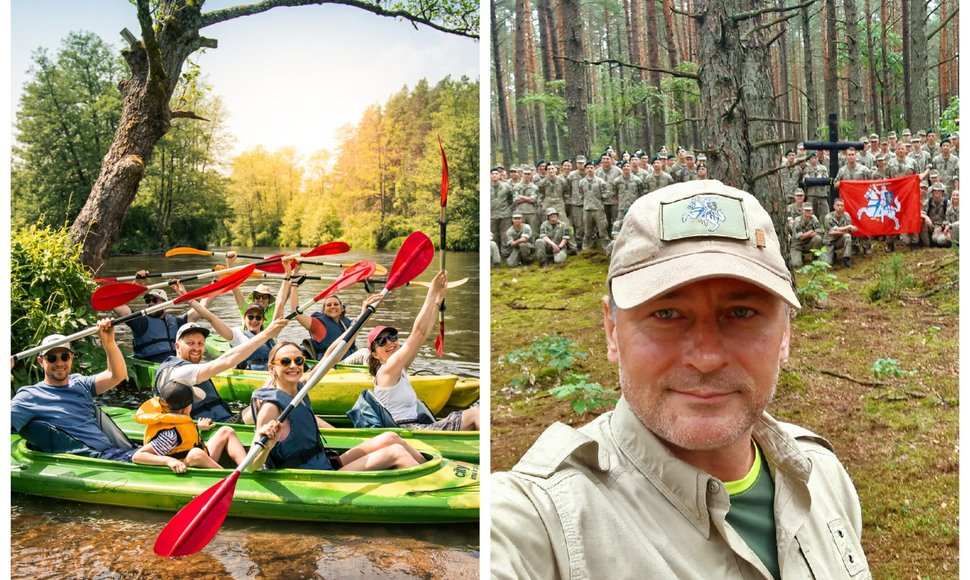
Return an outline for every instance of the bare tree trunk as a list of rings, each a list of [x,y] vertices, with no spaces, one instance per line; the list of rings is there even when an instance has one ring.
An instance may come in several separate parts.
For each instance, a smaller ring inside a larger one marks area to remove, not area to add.
[[[814,59],[812,47],[812,38],[810,26],[810,16],[807,7],[801,7],[804,51],[804,68],[807,122],[803,137],[810,139],[817,135],[818,122],[817,95],[814,76]]]
[[[792,92],[790,87],[788,55],[788,23],[784,21],[781,25],[782,31],[779,39],[777,48],[778,54],[778,68],[779,72],[778,87],[778,94],[781,99],[777,101],[781,105],[779,113],[781,118],[792,120],[791,96]],[[787,137],[792,136],[792,125],[784,123],[779,123],[779,135]],[[779,8],[784,7],[786,0],[778,0],[778,4]]]
[[[539,33],[540,45],[539,49],[542,56],[542,62],[544,85],[543,90],[547,93],[552,93],[551,82],[555,78],[555,63],[559,61],[553,59],[555,42],[553,16],[549,0],[538,0],[537,4],[539,20]],[[547,113],[545,114],[547,150],[552,159],[560,159],[559,140],[559,131],[553,116]]]
[[[498,110],[500,130],[499,130],[502,146],[503,162],[507,166],[513,163],[511,138],[509,131],[510,121],[506,97],[505,80],[502,70],[502,59],[499,47],[499,27],[495,12],[495,2],[490,2],[492,56],[496,82],[495,90]]]
[[[910,79],[906,86],[912,86],[909,93],[910,105],[908,122],[911,127],[928,127],[931,123],[930,109],[929,80],[927,57],[929,51],[926,26],[927,10],[926,3],[921,0],[912,4],[910,11],[909,39],[910,53],[909,65]]]
[[[875,132],[881,134],[882,132],[882,122],[879,112],[878,82],[876,74],[875,65],[876,60],[874,51],[873,32],[872,11],[871,0],[865,0],[864,8],[866,16],[866,36],[867,50],[869,57],[867,60],[868,72],[868,87],[869,103],[871,107],[871,123],[870,127],[874,127]]]
[[[527,48],[526,52],[519,54],[526,58],[526,86],[529,93],[535,95],[538,91],[538,70],[536,60],[536,53],[535,30],[532,17],[533,13],[529,0],[521,0],[525,6],[525,43]],[[531,107],[531,125],[533,145],[533,149],[537,157],[544,157],[546,152],[543,130],[544,115],[541,103],[534,103]]]
[[[823,42],[825,50],[824,69],[824,104],[826,116],[833,113],[841,117],[839,103],[838,76],[838,45],[836,19],[837,15],[835,0],[825,0],[825,34]]]
[[[641,0],[625,0],[628,7],[630,22],[628,27],[630,31],[629,40],[630,61],[639,66],[646,66],[643,47],[645,36],[643,22],[643,13]],[[639,122],[637,136],[638,146],[647,147],[652,140],[652,115],[649,109],[648,102],[644,101],[636,105],[635,116]],[[645,71],[634,71],[632,78],[636,82],[641,85],[648,79]]]
[[[523,101],[527,91],[526,86],[526,63],[527,59],[526,32],[527,21],[526,10],[526,2],[522,0],[515,0],[514,42],[515,49],[514,68],[514,88],[515,96],[514,100],[516,133],[515,138],[517,161],[521,163],[529,160],[528,146],[530,138],[530,129],[527,111],[528,107]]]
[[[856,0],[843,0],[845,23],[845,36],[846,40],[845,51],[847,62],[845,76],[847,85],[848,113],[856,134],[848,136],[853,139],[866,129],[865,118],[865,108],[863,102],[863,98],[865,94],[863,77],[859,75],[858,66],[858,58],[860,50],[859,39],[859,18]]]
[[[911,85],[911,60],[912,54],[910,38],[911,26],[909,4],[911,3],[904,0],[901,4],[902,10],[903,76],[904,98],[904,109],[905,121],[907,125],[912,123],[913,115],[913,109]],[[921,2],[924,0],[917,0]]]
[[[589,141],[585,109],[587,104],[586,77],[586,68],[574,63],[583,59],[584,51],[582,35],[584,28],[579,9],[579,0],[561,0],[560,5],[562,16],[563,44],[567,60],[564,64],[566,87],[566,110],[571,154],[589,151]]]
[[[948,26],[944,26],[940,31],[939,65],[937,73],[938,75],[939,97],[938,101],[940,112],[946,108],[949,98],[950,89],[949,84],[949,72],[950,64],[948,61],[949,50],[948,43]],[[941,22],[945,21],[948,13],[948,2],[945,0],[940,4],[940,18]]]
[[[663,16],[666,34],[668,62],[671,70],[675,69],[678,63],[678,50],[673,21],[674,17],[673,8],[673,0],[663,0]],[[679,125],[672,125],[670,137],[675,147],[680,138],[680,129]],[[672,109],[676,111],[683,111],[683,100],[676,96],[671,97],[672,101]]]
[[[647,15],[646,20],[647,44],[651,49],[647,50],[648,64],[651,69],[650,76],[650,84],[660,93],[661,79],[659,70],[660,62],[660,44],[657,23],[656,0],[646,0]],[[650,113],[652,139],[646,144],[651,148],[651,153],[655,152],[661,144],[666,143],[665,114],[665,109],[661,101]]]
[[[890,89],[891,91],[888,63],[888,29],[890,25],[888,11],[887,0],[881,0],[881,10],[880,14],[881,34],[882,66],[882,96],[883,130],[888,132],[894,126],[891,118],[890,97]]]

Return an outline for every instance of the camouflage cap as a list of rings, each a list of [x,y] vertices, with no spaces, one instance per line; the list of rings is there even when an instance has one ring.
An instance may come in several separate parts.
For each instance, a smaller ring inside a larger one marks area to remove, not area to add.
[[[902,136],[911,136],[912,134],[910,130],[911,129],[905,128],[902,132]]]
[[[703,180],[675,184],[638,199],[628,210],[611,256],[608,278],[608,287],[619,308],[632,308],[676,288],[698,281],[715,278],[734,278],[752,283],[774,294],[794,307],[800,308],[771,218],[753,195],[715,180]]]
[[[897,138],[897,133],[894,131],[890,131],[887,136],[887,138],[893,138],[893,139]]]
[[[554,214],[558,215],[558,210],[554,207],[550,207],[545,211],[547,217]]]
[[[577,164],[581,163],[585,164],[587,160],[585,156],[583,155],[578,155],[575,157],[575,161]]]
[[[938,182],[939,183],[934,183],[930,188],[930,190],[934,190],[945,191],[945,188],[943,184]]]
[[[869,140],[878,142],[879,140],[879,135],[875,133],[873,133],[869,135]]]
[[[804,202],[802,205],[801,210],[806,211],[814,211],[814,208],[811,202]]]
[[[794,191],[793,195],[796,196],[800,195],[804,196],[805,195],[804,191],[800,188],[796,188]]]

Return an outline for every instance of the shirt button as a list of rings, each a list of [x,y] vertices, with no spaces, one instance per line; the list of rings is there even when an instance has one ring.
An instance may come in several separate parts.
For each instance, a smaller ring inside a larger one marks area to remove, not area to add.
[[[708,484],[708,491],[711,493],[717,493],[719,490],[719,485],[718,483],[714,481],[710,481]]]

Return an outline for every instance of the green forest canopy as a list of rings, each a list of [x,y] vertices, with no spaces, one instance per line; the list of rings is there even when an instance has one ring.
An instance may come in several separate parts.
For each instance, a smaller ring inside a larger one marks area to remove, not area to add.
[[[383,247],[414,229],[436,232],[441,168],[437,140],[439,133],[448,156],[451,180],[448,199],[449,249],[478,250],[478,80],[445,78],[432,86],[423,78],[412,88],[405,86],[385,103],[371,105],[356,126],[347,127],[337,152],[320,151],[303,160],[290,147],[270,152],[259,146],[230,159],[226,114],[197,66],[189,63],[172,103],[191,109],[210,122],[174,118],[171,131],[158,143],[113,252],[157,251],[176,245],[204,246],[210,244],[311,246],[339,237],[356,247]],[[114,133],[122,104],[116,87],[125,70],[116,50],[92,33],[77,32],[67,36],[55,56],[43,48],[35,52],[29,80],[17,109],[12,174],[12,226],[19,229],[31,224],[59,226],[71,223],[83,206]]]

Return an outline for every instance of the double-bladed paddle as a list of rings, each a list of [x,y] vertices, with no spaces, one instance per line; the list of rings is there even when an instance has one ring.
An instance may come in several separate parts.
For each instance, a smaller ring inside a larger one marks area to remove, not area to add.
[[[141,277],[134,275],[115,277],[95,278],[93,281],[98,284],[102,284],[114,282],[125,282],[145,278],[173,278],[198,274],[202,274],[208,272],[215,271],[216,267],[212,268],[208,268],[182,271],[159,273],[149,273],[145,276]]]
[[[445,270],[446,240],[446,228],[445,209],[446,209],[449,180],[447,159],[439,133],[438,138],[442,161],[442,174],[441,181],[439,226],[440,238],[440,259],[439,270]],[[435,342],[435,347],[437,356],[441,357],[443,354],[445,307],[445,300],[443,299],[440,305],[438,314],[439,328],[439,332]]]
[[[233,274],[208,285],[204,286],[165,302],[156,304],[113,320],[111,325],[116,326],[134,319],[146,316],[174,305],[223,293],[237,286],[246,280],[252,273],[255,266],[251,264]],[[38,346],[16,354],[11,357],[15,360],[23,359],[47,349],[97,333],[99,327],[95,326],[66,337],[54,343]]]
[[[166,557],[178,557],[193,554],[204,548],[219,530],[231,506],[237,480],[265,447],[268,437],[262,436],[253,443],[247,456],[232,473],[188,504],[172,518],[156,539],[154,550],[156,554]],[[406,283],[424,271],[433,258],[434,248],[429,238],[421,232],[414,232],[407,238],[399,251],[388,275],[388,281],[381,294],[386,295],[389,291]],[[315,366],[307,381],[276,421],[282,423],[315,385],[341,358],[366,320],[376,309],[376,304],[368,306],[351,327],[343,333],[329,356]],[[348,278],[347,273],[316,297],[316,301],[362,279],[362,275],[367,274],[364,267]]]
[[[167,251],[165,255],[169,257],[181,255],[187,255],[210,256],[216,255],[225,256],[227,252],[200,250],[189,247],[177,247]],[[302,264],[328,266],[346,268],[352,267],[355,264],[349,263],[342,263],[326,262],[303,260]],[[260,270],[271,273],[282,274],[284,271],[282,267],[277,261],[273,263],[261,266],[257,266]],[[254,259],[264,261],[282,257],[282,254],[267,257],[261,256],[241,254],[237,254],[238,258]],[[377,264],[376,269],[377,274],[382,275],[386,274],[387,270],[384,266]],[[333,253],[342,253],[350,250],[349,246],[341,252],[330,252]],[[343,242],[332,242],[335,243],[343,244]]]
[[[97,310],[109,310],[127,303],[150,289],[168,286],[168,281],[148,286],[126,282],[118,282],[100,287],[92,294],[91,301],[92,307]],[[254,264],[235,266],[231,268],[221,269],[214,268],[210,271],[184,278],[179,281],[184,282],[216,276],[223,276],[252,266],[256,268],[265,267],[269,264],[297,258],[314,257],[339,253],[343,253],[349,250],[349,246],[343,242],[330,242],[305,251],[288,255],[281,255],[268,258]]]

